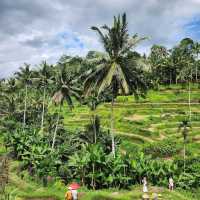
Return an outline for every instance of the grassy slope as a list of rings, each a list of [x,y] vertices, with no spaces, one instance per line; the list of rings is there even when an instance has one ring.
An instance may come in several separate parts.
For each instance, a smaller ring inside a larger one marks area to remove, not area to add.
[[[19,165],[20,163],[17,161],[10,160],[9,175],[9,183],[6,190],[10,193],[10,198],[19,200],[22,199],[34,199],[49,200],[49,196],[53,200],[53,199],[60,200],[64,200],[64,195],[66,191],[66,186],[62,182],[58,181],[54,182],[47,187],[43,188],[41,184],[34,181],[28,176],[26,171],[23,172],[24,178],[22,179],[18,173]],[[142,191],[141,193],[142,186],[133,186],[130,191],[124,190],[119,190],[121,191],[115,189],[95,191],[89,191],[83,188],[80,192],[82,195],[81,200],[133,200],[131,199],[137,200],[141,200]],[[179,191],[169,192],[167,189],[155,187],[150,187],[149,195],[153,195],[151,194],[155,192],[162,196],[158,199],[167,200],[196,200],[200,197],[192,197],[192,193],[185,192],[183,191]],[[1,151],[0,155],[2,155],[6,152],[2,142],[2,138],[0,136],[0,142],[1,148],[5,151]]]
[[[66,186],[58,181],[49,186],[45,188],[38,184],[30,180],[30,177],[26,177],[22,180],[16,173],[17,170],[18,162],[12,160],[10,168],[10,181],[9,185],[7,189],[12,194],[10,198],[16,197],[19,199],[23,199],[41,198],[45,199],[50,197],[54,199],[62,200],[66,191]],[[80,192],[82,197],[81,200],[132,200],[132,199],[136,200],[140,200],[142,195],[142,186],[133,186],[130,191],[122,190],[119,191],[115,189],[95,191],[90,191],[82,189]],[[195,200],[200,199],[197,197],[192,197],[192,193],[187,193],[183,191],[179,191],[169,192],[168,189],[161,188],[155,187],[150,187],[149,195],[151,196],[155,191],[161,197],[158,199],[167,200]]]
[[[158,92],[150,91],[146,99],[136,103],[133,99],[133,97],[118,97],[115,108],[115,124],[116,134],[118,134],[124,138],[124,143],[129,145],[134,144],[140,144],[162,140],[164,138],[171,137],[175,137],[181,141],[181,135],[177,133],[177,126],[179,121],[184,118],[188,111],[187,102],[188,95],[186,90],[179,91],[176,87],[172,90],[163,90]],[[67,187],[58,181],[54,183],[46,188],[44,188],[39,184],[30,180],[30,177],[26,176],[26,171],[23,181],[17,174],[19,162],[11,161],[10,172],[10,182],[7,189],[14,195],[24,197],[55,197],[58,199],[62,199]],[[85,200],[113,200],[117,199],[126,200],[132,199],[139,200],[141,196],[141,187],[137,186],[130,191],[116,191],[112,190],[96,191],[83,191],[85,194],[82,199]],[[77,105],[73,112],[69,111],[67,107],[63,109],[64,119],[66,127],[70,129],[82,129],[87,122],[88,124],[90,114],[87,106],[81,106]],[[198,134],[200,127],[199,123],[200,119],[200,105],[196,104],[192,104],[192,121],[193,129],[190,135],[190,142],[188,146],[189,149],[196,153],[200,153],[200,138]],[[167,189],[156,188],[162,196],[162,199],[183,200],[196,200],[191,195],[182,191],[181,192],[177,191],[170,193]],[[109,128],[110,108],[110,104],[101,104],[96,111],[102,120],[102,124],[104,128]],[[196,103],[200,99],[199,95],[200,91],[194,86],[192,93],[192,102]],[[2,137],[0,137],[0,155],[6,152],[4,145],[3,147]],[[151,189],[151,193],[156,189]]]
[[[162,140],[165,138],[172,137],[181,142],[182,138],[180,133],[177,132],[179,123],[188,116],[189,111],[188,104],[188,94],[186,89],[182,89],[181,86],[172,86],[172,89],[167,89],[161,88],[160,91],[149,91],[147,98],[136,102],[132,96],[123,97],[118,97],[115,104],[114,114],[115,116],[115,133],[123,138],[124,143],[129,143],[140,144]],[[197,154],[200,154],[200,136],[198,135],[200,128],[200,89],[198,89],[197,85],[193,85],[191,97],[192,123],[192,130],[189,137],[189,149]],[[63,111],[65,126],[69,129],[75,130],[76,129],[83,129],[86,124],[89,123],[90,117],[90,112],[87,106],[82,106],[77,103],[73,111],[70,111],[65,104]],[[109,129],[110,125],[110,103],[105,103],[98,106],[96,112],[101,119],[101,123],[104,129]]]

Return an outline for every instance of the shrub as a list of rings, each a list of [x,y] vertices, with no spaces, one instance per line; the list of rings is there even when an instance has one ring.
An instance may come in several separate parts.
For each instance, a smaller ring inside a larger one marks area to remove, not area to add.
[[[196,178],[195,174],[186,173],[182,173],[178,178],[177,183],[177,187],[179,187],[183,189],[189,190],[190,188],[194,188],[196,186],[196,182],[197,176]]]
[[[157,157],[170,157],[176,154],[180,149],[177,145],[176,141],[175,141],[171,139],[168,139],[158,142],[146,145],[147,146],[144,146],[143,150],[145,154],[152,155],[152,157],[156,158]]]

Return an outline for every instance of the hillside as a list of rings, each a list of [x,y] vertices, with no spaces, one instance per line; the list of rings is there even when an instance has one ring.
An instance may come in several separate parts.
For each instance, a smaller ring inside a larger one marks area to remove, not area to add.
[[[123,97],[119,97],[116,99],[114,111],[115,119],[115,134],[122,138],[122,146],[126,149],[131,149],[132,146],[142,146],[149,143],[158,142],[168,138],[172,138],[182,145],[182,138],[181,133],[177,132],[179,123],[188,115],[188,94],[186,89],[182,89],[181,86],[174,86],[170,89],[162,88],[158,91],[150,91],[145,99],[136,102],[132,96]],[[10,160],[10,169],[9,182],[7,190],[11,192],[13,196],[20,198],[31,199],[35,198],[44,200],[47,199],[62,199],[66,189],[65,185],[59,181],[54,182],[47,187],[44,188],[40,183],[33,181],[26,171],[22,172],[23,176],[19,175],[20,162],[12,160]],[[195,155],[200,154],[200,138],[199,134],[200,126],[200,106],[199,102],[200,98],[200,89],[195,85],[193,85],[191,93],[192,129],[189,135],[189,141],[187,145],[188,151]],[[114,189],[94,191],[90,191],[84,188],[81,189],[82,199],[85,200],[118,200],[116,199],[127,200],[132,199],[139,200],[141,197],[141,186],[136,185],[128,191],[119,191]],[[90,112],[87,106],[76,104],[73,111],[70,111],[65,104],[62,113],[64,116],[64,123],[67,129],[73,130],[82,129],[89,121]],[[159,199],[186,200],[198,199],[198,197],[192,197],[192,194],[177,190],[171,193],[166,188],[155,187],[151,186],[150,189],[150,193],[157,192],[162,195]],[[104,103],[99,105],[96,112],[101,119],[101,124],[104,129],[109,129],[110,107],[110,103]],[[7,153],[1,137],[0,148],[0,155]],[[56,108],[52,107],[51,110]]]
[[[181,142],[182,137],[180,132],[178,132],[178,127],[182,120],[186,119],[189,114],[188,97],[188,93],[187,89],[182,89],[182,87],[174,85],[170,88],[162,88],[158,91],[149,91],[145,99],[140,99],[137,103],[132,96],[127,96],[125,97],[121,96],[117,98],[114,106],[115,126],[115,134],[123,138],[124,144],[143,144],[160,141],[167,138],[173,138]],[[199,134],[200,126],[200,90],[197,85],[193,85],[191,92],[191,115],[192,113],[191,122],[192,128],[189,134],[189,140],[188,149],[198,154],[200,151],[200,138]],[[64,117],[64,123],[66,128],[74,130],[77,129],[83,129],[85,125],[89,123],[90,115],[89,107],[77,104],[72,112],[67,107],[61,110]],[[105,129],[109,129],[110,125],[110,103],[105,103],[97,106],[96,114],[100,117],[102,126]]]
[[[47,187],[43,187],[42,185],[31,180],[31,179],[24,170],[23,174],[23,178],[20,177],[18,173],[19,165],[21,163],[14,161],[10,161],[10,166],[9,183],[6,191],[10,193],[10,198],[12,199],[14,198],[18,200],[62,200],[67,189],[65,185],[61,181],[57,181],[51,184]],[[83,188],[79,191],[81,196],[80,200],[133,200],[131,199],[137,200],[141,200],[142,192],[142,186],[137,185],[133,187],[128,190],[120,190],[114,189],[93,191]],[[186,192],[182,190],[177,190],[173,192],[170,192],[165,188],[149,186],[149,192],[150,196],[156,192],[159,196],[158,200],[196,200],[199,198],[190,192]]]
[[[0,62],[5,73],[0,73],[0,200],[126,200],[195,200],[200,199],[200,58],[200,45],[199,38],[195,36],[197,31],[188,28],[196,18],[196,12],[186,13],[167,18],[174,21],[175,32],[171,34],[171,29],[168,30],[168,38],[160,37],[156,34],[142,31],[142,35],[133,32],[141,33],[134,24],[139,20],[132,17],[130,24],[128,19],[130,10],[140,10],[141,6],[137,3],[132,5],[133,9],[125,9],[121,8],[128,3],[110,2],[112,9],[104,10],[102,19],[95,17],[95,12],[109,6],[104,3],[93,3],[88,8],[89,2],[70,5],[66,4],[62,1],[37,5],[34,1],[30,8],[22,2],[18,5],[5,4],[3,10],[8,16],[3,16],[8,22],[12,22],[12,16],[16,17],[19,31],[12,30],[9,39],[5,41],[6,55],[0,54],[4,61]],[[160,14],[153,11],[155,2],[145,5],[145,16],[152,12],[158,23]],[[90,18],[83,13],[94,10]],[[54,15],[69,10],[68,15]],[[119,13],[113,16],[113,20],[108,20],[114,11]],[[31,22],[29,27],[20,21]],[[12,51],[17,47],[24,52]],[[77,14],[75,18],[69,15],[73,12]],[[129,14],[121,13],[121,9],[126,10]],[[175,13],[178,6],[170,10]],[[32,16],[35,5],[37,12]],[[85,19],[86,24],[81,23],[81,19]],[[97,34],[97,38],[93,37],[92,32]],[[27,30],[20,29],[21,25]]]

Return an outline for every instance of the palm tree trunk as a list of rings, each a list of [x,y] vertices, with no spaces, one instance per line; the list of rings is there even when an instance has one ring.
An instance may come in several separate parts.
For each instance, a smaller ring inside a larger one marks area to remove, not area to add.
[[[60,118],[58,113],[56,124],[56,127],[55,127],[53,139],[52,144],[52,149],[53,151],[56,139],[58,126],[59,122],[59,118]]]
[[[95,166],[93,162],[92,167],[93,172],[92,177],[92,187],[94,191],[95,189],[95,180],[94,180]]]
[[[178,78],[176,76],[176,86],[178,82]]]
[[[198,81],[198,66],[196,64],[196,84]]]
[[[52,144],[52,151],[54,149],[55,141],[56,141],[57,131],[59,123],[60,117],[61,105],[59,105],[59,112],[57,116],[56,127],[55,127],[53,139]]]
[[[42,112],[41,126],[41,129],[43,129],[44,120],[44,116],[45,104],[45,98],[46,92],[46,88],[44,87],[43,95],[43,99]]]
[[[191,85],[189,80],[188,85],[188,99],[189,113],[189,119],[191,122]]]
[[[195,69],[196,73],[195,72],[196,75],[196,84],[198,81],[198,66],[196,62],[196,71]],[[197,54],[197,60],[198,58],[198,52]]]
[[[111,132],[112,146],[112,153],[115,159],[115,147],[114,132],[114,95],[112,95],[111,110]]]
[[[94,138],[94,143],[96,144],[97,139],[96,126],[95,121],[96,123],[96,117],[93,112],[92,116],[93,120],[93,124]]]
[[[27,103],[27,85],[26,83],[25,89],[25,93],[24,106],[24,110],[23,123],[23,130],[25,128],[26,122],[26,117]]]
[[[185,162],[186,158],[186,141],[184,141],[184,150],[183,155],[184,153],[183,157],[184,155],[184,173],[185,171],[185,164],[186,160]]]
[[[172,83],[172,72],[170,70],[170,87]]]

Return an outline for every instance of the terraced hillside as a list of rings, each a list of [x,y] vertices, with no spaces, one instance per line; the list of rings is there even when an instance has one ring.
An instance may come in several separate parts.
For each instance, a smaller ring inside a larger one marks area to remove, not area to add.
[[[132,145],[141,145],[160,141],[166,138],[172,138],[182,142],[181,133],[178,132],[178,126],[182,119],[187,118],[189,110],[188,103],[188,94],[186,89],[181,89],[181,86],[175,86],[171,89],[162,88],[158,91],[149,91],[147,98],[136,102],[132,96],[124,97],[118,97],[115,103],[114,116],[115,114],[115,134],[121,136],[124,146],[130,147]],[[9,178],[9,182],[6,190],[11,194],[11,198],[24,199],[37,199],[44,200],[55,199],[62,200],[67,187],[59,180],[51,183],[45,188],[39,183],[35,182],[29,175],[27,171],[23,171],[23,177],[19,176],[20,161],[10,160]],[[199,154],[200,152],[200,98],[200,89],[194,85],[192,89],[191,100],[192,122],[192,129],[189,135],[189,141],[187,145],[188,149],[194,154]],[[86,188],[82,188],[80,192],[83,195],[81,199],[93,200],[104,199],[116,200],[121,199],[127,200],[132,199],[141,199],[142,192],[141,190],[142,186],[135,185],[130,191],[116,190],[110,190],[88,191]],[[88,107],[76,103],[74,111],[70,111],[65,104],[62,110],[64,117],[64,122],[67,129],[83,129],[86,124],[90,122],[90,111]],[[191,193],[177,189],[173,192],[169,192],[166,188],[156,187],[150,186],[150,194],[156,192],[161,195],[159,199],[186,200],[199,199],[199,192]],[[104,129],[109,129],[110,125],[110,103],[104,103],[99,105],[96,112],[101,119],[101,124]],[[0,155],[4,155],[6,153],[6,149],[4,145],[2,136],[0,136]]]
[[[181,133],[178,132],[178,127],[181,121],[188,117],[189,113],[188,96],[188,91],[180,86],[174,86],[169,89],[162,88],[158,91],[149,91],[147,97],[136,102],[132,96],[121,96],[117,98],[114,106],[115,126],[115,134],[120,135],[126,142],[138,144],[163,140],[164,138],[173,137],[181,140]],[[189,145],[191,149],[200,149],[200,100],[200,90],[197,85],[193,85],[191,92],[191,112],[192,116],[191,119],[192,129],[189,135],[190,144]],[[65,126],[69,129],[83,129],[86,124],[89,123],[91,114],[89,109],[85,104],[85,106],[77,104],[74,110],[70,112],[69,108],[63,109],[64,119]],[[109,129],[110,125],[110,103],[105,103],[98,106],[96,113],[100,117],[102,125],[104,129]]]

